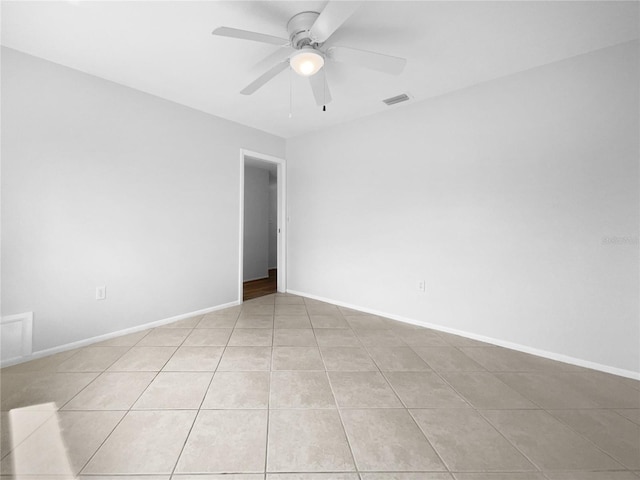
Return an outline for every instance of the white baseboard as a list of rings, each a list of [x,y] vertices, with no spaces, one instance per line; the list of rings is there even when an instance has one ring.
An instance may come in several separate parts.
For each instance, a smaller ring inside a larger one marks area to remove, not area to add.
[[[558,353],[535,348],[511,342],[472,333],[417,320],[407,318],[393,314],[350,304],[303,292],[287,289],[287,293],[309,298],[379,316],[435,330],[453,334],[487,343],[561,362],[637,380],[640,380],[640,372],[633,371],[610,366]]]
[[[11,359],[5,362],[0,363],[0,369],[9,366],[44,357],[50,355],[86,346],[114,338],[120,336],[164,325],[195,316],[205,314],[239,305],[239,301],[234,301],[228,303],[191,312],[178,315],[136,326],[121,330],[93,337],[35,352],[31,354],[15,359]]]

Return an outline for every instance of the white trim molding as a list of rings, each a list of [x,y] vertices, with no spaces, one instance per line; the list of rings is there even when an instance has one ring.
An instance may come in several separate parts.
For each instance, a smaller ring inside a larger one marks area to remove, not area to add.
[[[591,369],[631,379],[640,380],[640,372],[623,369],[562,354],[548,351],[494,338],[446,327],[439,325],[407,318],[389,313],[350,304],[303,292],[292,290],[287,290],[287,293],[321,301],[375,315],[410,324],[457,335],[475,340],[548,359]]]
[[[17,364],[73,349],[79,348],[114,338],[120,336],[162,326],[171,323],[188,318],[209,313],[239,305],[238,301],[231,302],[174,316],[121,330],[89,338],[39,351],[33,353],[30,351],[28,355],[22,357],[10,359],[1,362],[0,367],[4,367]],[[6,316],[2,321],[4,322]]]
[[[277,165],[277,269],[278,273],[277,278],[277,291],[282,293],[286,292],[286,276],[287,272],[286,261],[286,235],[287,217],[286,194],[286,163],[285,159],[245,149],[240,149],[240,169],[239,176],[240,180],[239,217],[239,259],[238,282],[238,302],[242,304],[243,298],[243,285],[244,281],[243,276],[244,236],[244,180],[245,158],[248,157]]]

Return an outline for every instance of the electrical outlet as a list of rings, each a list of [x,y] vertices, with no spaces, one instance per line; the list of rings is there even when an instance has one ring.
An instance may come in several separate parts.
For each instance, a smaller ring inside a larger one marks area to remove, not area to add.
[[[417,287],[418,291],[423,293],[426,292],[426,282],[425,280],[421,280],[420,282],[419,280]]]
[[[96,287],[96,300],[102,300],[106,299],[106,286],[100,286]]]

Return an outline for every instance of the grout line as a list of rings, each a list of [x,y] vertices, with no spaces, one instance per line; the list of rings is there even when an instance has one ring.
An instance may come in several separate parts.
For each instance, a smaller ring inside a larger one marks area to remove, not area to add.
[[[348,435],[336,396],[331,382],[329,377],[329,373],[327,370],[327,366],[321,349],[319,345],[317,346],[322,362],[324,366],[324,370],[325,376],[335,403],[335,408],[337,412],[343,431],[344,435],[353,463],[355,470],[356,475],[360,478],[362,478],[360,474],[359,467]],[[317,345],[317,339],[315,331],[312,324],[313,335]]]
[[[444,460],[433,444],[431,442],[417,422],[404,402],[397,393],[393,387],[380,367],[371,356],[369,352],[365,346],[365,350],[372,360],[374,364],[378,370],[379,374],[383,377],[387,384],[394,393],[403,406],[405,411],[411,419],[418,430],[422,435],[425,439],[427,443],[432,449],[435,454],[448,473],[451,475],[451,471],[448,464]],[[416,373],[421,373],[419,372],[413,372]]]
[[[81,475],[83,471],[93,459],[103,446],[113,434],[113,433],[129,414],[132,410],[133,407],[150,387],[163,369],[187,338],[191,334],[187,334],[180,344],[169,357],[147,385],[144,389],[131,404],[122,417],[89,458],[78,472],[77,475]],[[132,350],[136,346],[154,329],[149,329],[149,331],[134,344],[128,351]],[[138,372],[130,372],[134,374]],[[121,373],[127,373],[126,371]],[[191,329],[193,332],[194,328]]]
[[[218,359],[216,366],[212,374],[206,389],[195,414],[193,420],[185,438],[182,446],[178,454],[174,465],[170,474],[170,478],[173,478],[176,469],[193,429],[202,409],[202,406],[206,398],[220,363],[233,333],[233,330],[237,322],[237,318],[233,328],[232,328],[222,352]],[[195,332],[195,326],[194,326],[191,333],[183,340],[183,344],[191,334]],[[173,354],[163,367],[163,369],[173,356]],[[178,347],[177,352],[180,347]]]
[[[331,315],[338,316],[344,320],[349,327],[341,330],[350,330],[355,336],[359,346],[349,345],[341,348],[360,348],[365,351],[377,370],[374,370],[381,375],[389,387],[400,401],[402,407],[393,408],[387,407],[339,407],[336,398],[322,350],[321,346],[318,344],[316,332],[324,329],[317,329],[311,322],[311,314],[306,303],[303,303],[306,312],[306,317],[309,321],[314,338],[316,342],[316,346],[292,345],[292,347],[311,348],[317,348],[325,370],[273,370],[273,363],[275,331],[275,314],[276,304],[274,300],[273,309],[271,335],[272,339],[271,346],[271,362],[269,368],[269,388],[267,402],[267,424],[266,435],[264,477],[266,480],[267,472],[269,430],[269,415],[272,408],[270,404],[272,383],[271,382],[271,376],[274,371],[318,372],[322,371],[327,379],[335,404],[335,408],[317,410],[336,410],[338,414],[356,470],[355,472],[340,472],[343,473],[352,473],[362,478],[362,475],[358,468],[349,437],[348,437],[341,413],[342,410],[352,410],[356,409],[361,410],[375,409],[394,410],[403,410],[407,412],[435,453],[442,463],[447,469],[450,475],[455,475],[446,464],[436,449],[431,443],[405,403],[391,384],[386,374],[393,373],[393,371],[383,372],[378,364],[371,356],[369,349],[378,347],[385,348],[405,348],[398,346],[394,346],[376,345],[374,339],[374,345],[365,346],[351,324],[346,320],[343,312],[339,308],[337,314],[334,312],[316,312],[312,315]],[[613,407],[577,408],[568,408],[548,409],[542,408],[539,404],[509,385],[502,381],[496,374],[506,372],[499,372],[487,370],[482,370],[482,372],[489,373],[500,382],[510,389],[517,393],[537,407],[536,409],[518,408],[493,408],[479,409],[474,406],[443,377],[443,375],[450,372],[440,372],[432,368],[430,363],[421,356],[415,349],[423,346],[420,345],[406,345],[409,349],[423,361],[431,370],[412,373],[432,373],[460,397],[475,412],[495,430],[510,445],[532,464],[543,477],[548,478],[548,471],[546,475],[537,464],[526,455],[512,442],[487,418],[483,415],[482,411],[530,411],[528,412],[541,411],[548,415],[564,427],[593,446],[621,466],[625,472],[629,472],[633,474],[638,471],[627,467],[614,457],[587,437],[560,419],[554,416],[551,412],[556,410],[569,411],[585,410],[586,411],[600,410],[607,411],[613,411],[621,418],[635,424],[633,421],[625,417],[615,410],[621,410]],[[175,349],[159,370],[153,370],[155,374],[148,384],[127,409],[111,410],[67,410],[70,411],[111,412],[124,412],[120,419],[106,436],[105,438],[78,472],[82,472],[93,459],[114,432],[128,415],[132,411],[188,411],[192,410],[196,411],[193,421],[172,470],[171,476],[176,475],[175,470],[200,413],[203,410],[263,410],[263,408],[257,409],[238,408],[234,409],[225,408],[207,409],[202,408],[208,392],[222,361],[225,352],[237,327],[238,322],[242,315],[242,303],[240,309],[231,328],[225,327],[224,328],[231,331],[213,370],[201,371],[196,371],[200,373],[211,373],[211,378],[203,396],[197,409],[182,409],[178,408],[133,410],[133,407],[149,389],[160,373],[166,373],[164,369],[170,361],[184,344],[186,340],[198,330],[198,325],[204,320],[205,315],[192,327],[178,327],[189,332]],[[146,331],[144,336],[139,339],[132,345],[94,345],[78,348],[78,351],[66,358],[61,362],[55,368],[79,354],[81,350],[94,347],[101,348],[128,347],[126,351],[101,372],[58,372],[57,370],[52,372],[39,372],[42,373],[97,373],[99,374],[59,408],[56,413],[60,411],[82,392],[84,391],[105,373],[138,373],[141,371],[123,371],[109,372],[108,369],[110,368],[135,347],[155,347],[157,345],[140,346],[139,343],[153,330],[176,330],[163,325]],[[405,343],[392,326],[387,328],[361,329],[362,330],[387,331],[392,335],[399,338]],[[452,348],[466,356],[465,352],[461,350],[462,346],[450,344],[445,340],[448,346]],[[452,371],[451,373],[477,374],[480,371]],[[538,373],[544,375],[550,372],[545,371],[535,371],[523,370],[524,373]],[[417,408],[413,410],[426,409],[432,410],[437,410],[438,406],[429,408]],[[286,408],[283,410],[309,410],[309,408],[302,408],[296,409]],[[425,347],[438,348],[446,348],[443,346],[437,346],[425,345]],[[192,370],[179,370],[178,372],[197,372]],[[16,449],[12,449],[3,456],[4,458]],[[194,345],[197,347],[211,347],[207,345]],[[336,347],[336,345],[325,345],[322,347]],[[583,375],[583,372],[575,372],[576,375]],[[347,372],[350,370],[341,370],[335,372]],[[620,469],[610,470],[608,471],[624,471]],[[424,328],[430,331],[427,327],[420,327],[419,330]],[[575,373],[573,372],[561,371],[564,373]],[[218,345],[214,348],[218,348],[222,345]],[[36,371],[24,373],[36,373]],[[483,364],[479,366],[485,368]],[[355,370],[352,372],[362,372]],[[518,373],[510,371],[508,373]],[[32,432],[33,434],[39,427]],[[269,305],[268,302],[263,305]],[[405,373],[411,373],[410,370]],[[475,361],[472,357],[471,360]]]

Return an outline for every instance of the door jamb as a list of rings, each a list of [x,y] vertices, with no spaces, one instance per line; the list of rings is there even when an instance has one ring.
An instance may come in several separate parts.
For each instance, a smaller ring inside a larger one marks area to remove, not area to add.
[[[239,264],[238,287],[238,301],[241,305],[243,301],[243,267],[244,245],[244,180],[245,157],[249,157],[277,165],[277,291],[281,293],[286,292],[286,164],[285,160],[277,157],[256,152],[245,149],[240,149],[240,195],[239,202],[240,206],[239,213]]]

